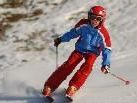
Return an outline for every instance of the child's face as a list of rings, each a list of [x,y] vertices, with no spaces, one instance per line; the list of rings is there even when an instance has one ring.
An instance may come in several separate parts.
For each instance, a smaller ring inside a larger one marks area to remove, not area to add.
[[[99,26],[100,22],[102,22],[103,18],[101,16],[91,15],[90,22],[93,27],[95,27]]]

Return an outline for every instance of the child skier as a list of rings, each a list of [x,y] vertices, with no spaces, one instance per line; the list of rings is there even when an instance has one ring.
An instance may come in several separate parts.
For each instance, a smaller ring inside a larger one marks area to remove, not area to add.
[[[76,91],[80,89],[80,88],[84,83],[91,72],[92,70],[93,65],[96,59],[100,54],[102,51],[102,60],[103,60],[102,64],[101,71],[106,74],[109,73],[110,64],[111,48],[111,42],[110,37],[105,27],[104,26],[104,22],[106,18],[106,9],[101,6],[95,6],[91,8],[88,13],[88,19],[83,19],[73,28],[62,36],[54,40],[54,45],[57,47],[60,43],[64,42],[68,42],[72,39],[74,38],[78,38],[77,42],[75,44],[75,49],[71,54],[67,61],[66,61],[55,71],[52,74],[45,83],[44,88],[42,93],[46,96],[50,96],[52,92],[54,92],[62,82],[66,79],[68,75],[70,75],[75,68],[83,59],[85,60],[83,64],[81,65],[80,69],[76,72],[72,78],[69,83],[69,85],[66,91],[66,96],[72,97],[76,92]]]

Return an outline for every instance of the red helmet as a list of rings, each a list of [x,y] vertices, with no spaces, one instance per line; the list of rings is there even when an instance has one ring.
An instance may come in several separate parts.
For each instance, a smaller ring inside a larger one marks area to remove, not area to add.
[[[88,15],[88,17],[89,19],[90,15],[94,14],[95,15],[104,17],[103,18],[103,23],[106,18],[106,9],[104,7],[100,6],[94,6],[89,10]]]

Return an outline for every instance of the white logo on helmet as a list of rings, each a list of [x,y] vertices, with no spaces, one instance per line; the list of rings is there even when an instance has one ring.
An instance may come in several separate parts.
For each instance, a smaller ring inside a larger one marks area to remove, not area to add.
[[[102,15],[103,13],[103,11],[99,11],[99,15]]]

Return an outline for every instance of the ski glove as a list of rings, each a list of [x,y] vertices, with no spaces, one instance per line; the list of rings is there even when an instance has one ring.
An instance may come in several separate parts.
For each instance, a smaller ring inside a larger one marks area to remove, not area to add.
[[[101,71],[105,74],[107,74],[111,71],[109,71],[110,66],[106,65],[105,65],[101,67]]]
[[[56,38],[55,40],[54,38],[54,46],[59,47],[57,46],[61,43],[61,39],[60,38]]]

